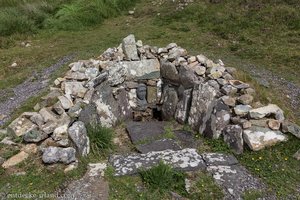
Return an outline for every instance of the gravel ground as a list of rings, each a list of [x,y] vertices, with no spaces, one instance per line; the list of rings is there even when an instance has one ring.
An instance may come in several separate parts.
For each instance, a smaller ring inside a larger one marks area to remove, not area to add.
[[[74,54],[65,56],[49,67],[48,67],[41,72],[40,73],[34,72],[32,76],[31,76],[22,83],[11,89],[1,90],[0,93],[1,97],[0,108],[0,127],[7,121],[11,118],[12,113],[18,108],[27,100],[32,97],[38,94],[49,85],[50,76],[58,69],[68,62],[74,58]],[[11,92],[13,89],[13,93]]]
[[[274,94],[280,96],[278,95],[284,96],[284,98],[288,100],[286,102],[293,111],[293,112],[297,118],[300,118],[300,87],[297,85],[293,83],[266,69],[262,69],[252,65],[246,65],[248,66],[243,66],[243,69],[250,74],[251,77],[253,78],[261,85],[268,88],[278,94]]]

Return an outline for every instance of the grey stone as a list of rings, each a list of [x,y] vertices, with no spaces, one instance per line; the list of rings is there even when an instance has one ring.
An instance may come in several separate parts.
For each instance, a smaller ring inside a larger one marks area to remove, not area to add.
[[[233,67],[226,67],[226,71],[230,74],[233,75],[236,73],[237,69]]]
[[[93,79],[97,77],[99,73],[99,69],[96,67],[90,67],[92,68],[87,68],[85,72],[85,74],[88,78],[89,80]]]
[[[37,113],[30,117],[30,120],[37,125],[40,126],[44,124],[44,122],[43,117],[39,114]]]
[[[175,47],[171,49],[168,54],[168,60],[172,62],[178,58],[179,57],[185,56],[187,55],[187,51],[185,49],[178,47],[179,48]]]
[[[228,81],[222,78],[218,78],[217,81],[221,86],[227,85],[228,83]]]
[[[238,161],[233,155],[220,153],[203,153],[205,154],[201,154],[207,166],[229,166],[238,164]]]
[[[117,62],[119,63],[115,63],[108,71],[108,75],[107,80],[111,86],[115,86],[120,84],[124,82],[127,76],[127,71],[125,66],[121,63]]]
[[[47,138],[48,138],[48,134],[39,130],[35,129],[32,130],[24,134],[23,139],[25,142],[32,143],[37,143]]]
[[[208,83],[211,87],[212,86],[217,92],[220,88],[220,87],[217,81],[213,80],[209,80]]]
[[[183,124],[187,122],[189,115],[191,105],[192,97],[192,89],[188,89],[183,91],[182,99],[178,102],[176,111],[175,115],[175,119],[180,123]]]
[[[242,154],[243,152],[243,132],[242,128],[238,125],[228,125],[223,131],[224,140],[228,145],[234,152],[234,153],[238,154]]]
[[[238,100],[237,98],[238,102],[242,103],[240,104],[248,105],[252,103],[254,98],[252,98],[254,97],[248,94],[243,94],[245,95],[240,95],[242,96],[238,97]]]
[[[234,87],[230,85],[226,85],[221,88],[221,92],[225,94],[226,95],[230,96],[234,96],[237,92],[237,88]]]
[[[162,161],[167,164],[171,165],[175,169],[187,171],[200,170],[198,169],[204,170],[206,167],[204,162],[201,157],[196,151],[196,149],[185,149],[177,151],[169,150],[153,152],[150,152],[146,154],[134,154],[127,156],[115,155],[111,157],[109,161],[115,170],[115,176],[129,175],[138,173],[139,169],[148,169],[156,165]]]
[[[165,87],[164,90],[163,98],[162,112],[162,116],[164,120],[169,120],[175,117],[175,114],[178,101],[178,96],[176,90],[173,88]]]
[[[98,76],[87,83],[86,86],[90,88],[96,87],[102,83],[107,80],[109,74],[108,71],[105,71],[103,72]],[[111,64],[112,65],[115,63]]]
[[[85,88],[81,82],[71,81],[69,82],[64,82],[64,86],[65,94],[74,96],[75,97],[83,98],[86,92],[87,92],[87,88]]]
[[[221,97],[221,98],[226,105],[233,107],[236,105],[236,99],[232,97],[228,96],[225,96]]]
[[[50,121],[54,122],[58,120],[59,117],[53,112],[52,113],[52,109],[50,107],[48,108],[42,108],[39,112],[39,113],[42,117],[44,121],[44,122],[48,122]]]
[[[86,74],[82,72],[77,71],[75,72],[70,71],[66,73],[65,78],[69,80],[74,80],[81,81],[88,80],[88,76],[86,76]]]
[[[165,133],[164,124],[163,122],[150,121],[148,122],[128,122],[127,125],[127,130],[131,140],[133,144],[136,144],[142,142],[154,140],[157,138],[161,137]]]
[[[82,106],[81,108],[82,104],[80,103],[76,103],[75,105],[71,107],[68,111],[68,115],[72,118],[76,118],[79,117],[81,110],[82,112]]]
[[[159,59],[149,59],[145,60],[137,61],[126,62],[126,61],[121,63],[121,65],[127,69],[127,73],[126,80],[129,81],[144,79],[156,79],[160,78],[160,62],[157,60]]]
[[[69,164],[72,162],[76,161],[76,159],[75,155],[76,151],[75,149],[71,147],[67,148],[55,147],[47,147],[49,148],[45,148],[42,157],[42,159],[44,163],[49,164],[59,163],[60,162],[65,164]]]
[[[229,83],[234,87],[238,89],[245,89],[250,87],[249,84],[247,84],[241,81],[237,80],[229,80]]]
[[[201,54],[196,56],[198,62],[202,63],[200,64],[205,64],[207,60],[207,56],[206,58],[205,56]]]
[[[209,77],[211,77],[213,79],[217,79],[221,77],[222,77],[222,76],[225,71],[225,67],[219,66],[215,66],[211,68],[210,67],[209,73]]]
[[[138,56],[136,44],[135,37],[133,34],[128,35],[126,38],[123,39],[122,46],[123,51],[127,60],[139,60],[139,58]]]
[[[238,105],[234,107],[234,111],[236,115],[243,116],[247,115],[252,108],[251,106],[247,105]]]
[[[220,165],[216,166],[210,166],[206,169],[213,175],[213,178],[217,184],[223,188],[225,192],[225,196],[224,199],[241,199],[243,198],[243,194],[247,191],[265,191],[266,188],[260,180],[253,176],[248,172],[246,168],[240,165],[233,165],[229,166],[223,165]]]
[[[279,130],[281,126],[281,124],[278,120],[270,119],[269,119],[267,123],[268,123],[269,128],[273,130]],[[299,136],[300,138],[300,133]],[[300,132],[300,129],[299,130]]]
[[[197,75],[201,76],[205,74],[206,72],[206,68],[204,66],[198,65],[194,67],[194,70]]]
[[[295,136],[300,139],[300,126],[299,126],[296,124],[290,122],[284,121],[282,124],[282,131],[285,133],[290,133],[294,135]]]
[[[88,155],[90,150],[90,146],[89,137],[88,137],[86,128],[83,122],[79,121],[75,122],[74,122],[70,128],[69,126],[68,132],[69,136],[75,145],[78,153],[82,156],[86,156]]]
[[[206,127],[206,124],[211,117],[211,116],[215,103],[216,90],[207,83],[200,83],[194,87],[192,100],[190,112],[188,122],[192,129],[200,132],[202,134]]]
[[[63,147],[67,147],[69,144],[68,128],[68,124],[65,125],[61,126],[60,126],[56,128],[53,132],[52,136],[51,136],[54,141],[60,146]]]
[[[244,142],[247,143],[247,144],[251,150],[256,151],[260,150],[268,146],[271,146],[276,144],[279,142],[287,141],[288,138],[284,134],[279,131],[274,131],[268,128],[264,128],[255,126],[252,126],[251,128],[244,130],[243,134]]]
[[[181,148],[177,142],[175,140],[171,139],[159,139],[161,140],[156,140],[152,142],[145,144],[137,145],[136,147],[139,152],[143,154],[148,153],[154,151],[159,151],[168,150],[166,149],[177,151],[175,150],[180,150]]]
[[[249,113],[251,118],[256,119],[260,119],[270,115],[275,115],[275,119],[280,120],[278,121],[283,121],[284,119],[284,114],[282,109],[280,109],[277,105],[273,104],[269,104],[269,105],[262,107],[250,110]]]
[[[70,97],[69,98],[65,96],[59,96],[58,98],[60,102],[62,107],[66,110],[71,108],[73,105],[73,103]]]
[[[168,80],[172,83],[172,82],[174,83],[178,83],[179,81],[179,74],[174,64],[168,61],[164,60],[162,60],[161,63],[161,74],[162,78],[164,78]]]
[[[1,157],[0,158],[0,165],[2,165],[5,161],[5,159]]]
[[[300,148],[293,156],[296,160],[300,160]],[[1,160],[0,162],[1,164]]]
[[[53,105],[53,109],[56,113],[60,115],[64,113],[65,111],[62,106],[59,100],[58,102]]]
[[[168,50],[170,50],[178,46],[177,45],[176,43],[171,43],[167,45],[166,48]]]
[[[186,89],[193,88],[194,84],[198,81],[197,75],[194,72],[194,71],[189,68],[185,66],[181,66],[179,69],[179,76],[180,82]]]
[[[100,120],[98,116],[96,104],[95,103],[91,103],[89,104],[84,106],[82,110],[79,115],[78,120],[84,122],[85,125],[94,124],[100,123]]]
[[[23,135],[28,132],[38,127],[37,126],[29,120],[23,116],[21,116],[16,119],[9,125],[7,129],[7,133],[13,136],[18,136],[18,137]]]
[[[17,145],[18,144],[13,141],[12,140],[10,137],[5,137],[1,140],[0,144],[9,145],[9,146],[13,145]]]

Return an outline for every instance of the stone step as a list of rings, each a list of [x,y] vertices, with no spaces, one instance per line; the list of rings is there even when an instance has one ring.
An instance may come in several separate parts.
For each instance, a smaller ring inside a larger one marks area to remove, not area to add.
[[[138,145],[137,144],[136,148],[140,153],[145,154],[153,151],[157,151],[172,150],[177,151],[182,149],[178,142],[172,139],[159,139],[161,140],[156,140],[149,143]]]
[[[137,174],[139,170],[144,169],[148,169],[154,166],[159,164],[160,160],[176,169],[186,171],[202,170],[206,169],[205,163],[201,156],[197,153],[196,149],[192,149],[186,148],[178,151],[170,150],[151,152],[144,154],[132,154],[127,156],[121,155],[115,155],[111,157],[109,161],[114,168],[116,176],[129,175]]]

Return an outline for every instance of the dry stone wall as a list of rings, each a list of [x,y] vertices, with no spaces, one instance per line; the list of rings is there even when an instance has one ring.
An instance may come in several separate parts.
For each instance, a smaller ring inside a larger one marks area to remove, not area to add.
[[[282,132],[290,132],[299,138],[300,134],[299,126],[286,121],[283,112],[278,106],[271,104],[265,106],[253,101],[255,92],[248,84],[234,78],[235,68],[225,66],[221,60],[215,62],[202,55],[193,56],[188,54],[187,50],[173,43],[161,48],[147,45],[143,45],[142,41],[136,41],[134,35],[128,35],[117,48],[108,48],[98,59],[83,60],[70,64],[70,69],[65,76],[56,79],[47,96],[43,97],[43,101],[34,107],[36,112],[25,112],[8,126],[8,133],[15,137],[22,137],[25,143],[33,143],[38,145],[42,155],[43,162],[49,164],[59,162],[67,164],[75,162],[75,155],[86,156],[89,152],[89,140],[86,125],[96,123],[108,127],[113,127],[120,121],[127,120],[140,121],[176,119],[181,124],[189,124],[193,130],[213,139],[224,138],[224,140],[237,154],[241,154],[246,145],[251,149],[256,151],[268,146],[287,140],[287,136]]]

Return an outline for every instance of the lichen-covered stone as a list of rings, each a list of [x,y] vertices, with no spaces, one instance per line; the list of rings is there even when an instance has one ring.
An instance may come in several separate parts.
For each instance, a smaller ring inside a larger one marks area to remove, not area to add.
[[[60,162],[65,164],[69,164],[72,162],[76,161],[76,159],[75,155],[76,151],[75,149],[71,147],[67,148],[55,147],[47,147],[49,148],[45,148],[42,157],[42,159],[44,163],[49,164],[59,163]]]

